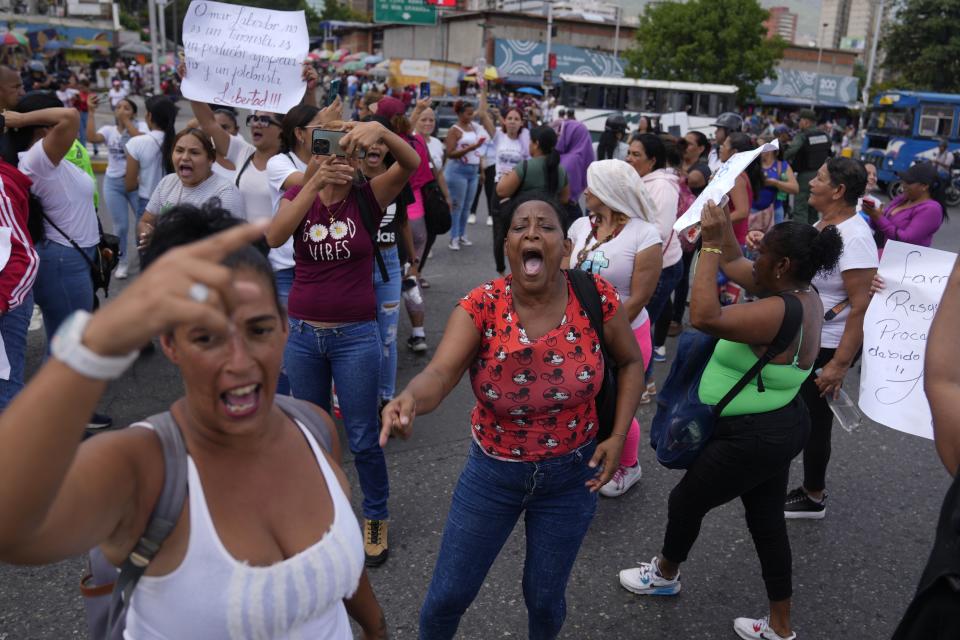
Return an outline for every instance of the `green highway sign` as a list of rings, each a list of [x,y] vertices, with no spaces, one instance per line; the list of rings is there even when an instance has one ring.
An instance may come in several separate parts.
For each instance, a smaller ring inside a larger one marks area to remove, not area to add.
[[[437,21],[437,11],[436,6],[427,4],[425,0],[374,0],[374,23],[386,23],[420,25],[435,25]]]

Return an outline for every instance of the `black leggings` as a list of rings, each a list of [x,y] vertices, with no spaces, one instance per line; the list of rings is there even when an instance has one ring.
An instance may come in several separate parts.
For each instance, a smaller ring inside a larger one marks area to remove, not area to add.
[[[491,209],[491,214],[493,221],[493,249],[496,267],[498,273],[504,273],[506,269],[504,250],[504,243],[506,236],[509,221],[499,214],[498,208],[496,209]]]
[[[810,434],[803,453],[804,480],[803,485],[806,490],[812,492],[819,492],[825,490],[825,476],[831,453],[831,445],[832,427],[834,416],[826,399],[822,397],[814,381],[816,377],[815,371],[828,363],[834,356],[836,348],[821,348],[810,375],[803,383],[800,393],[808,409],[810,417]]]
[[[790,462],[802,448],[809,430],[809,416],[799,396],[786,406],[771,412],[722,418],[717,423],[714,435],[681,480],[670,493],[668,505],[668,520],[662,552],[664,558],[675,563],[684,562],[699,534],[702,520],[710,510],[739,497],[745,508],[746,521],[758,555],[769,601],[780,601],[792,596],[792,559],[783,510]]]

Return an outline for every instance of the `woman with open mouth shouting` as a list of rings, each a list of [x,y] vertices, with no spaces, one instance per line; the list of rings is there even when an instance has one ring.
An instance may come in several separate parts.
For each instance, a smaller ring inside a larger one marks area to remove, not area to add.
[[[386,638],[383,616],[363,569],[359,526],[351,510],[348,484],[338,465],[340,450],[331,418],[310,404],[287,398],[275,405],[273,392],[287,335],[284,309],[279,305],[265,246],[250,245],[262,237],[264,225],[245,225],[212,204],[202,209],[181,205],[161,217],[145,257],[152,264],[116,298],[96,313],[77,312],[64,323],[55,340],[53,355],[0,417],[0,561],[27,564],[56,563],[96,546],[113,565],[142,560],[142,535],[159,545],[126,603],[123,637],[196,639],[265,637],[297,637],[345,640],[352,637],[348,614],[360,624],[366,638]],[[136,358],[140,347],[156,336],[183,379],[186,394],[171,405],[169,413],[81,442],[86,420],[111,380],[120,377]],[[144,533],[155,507],[173,496],[164,486],[170,459],[182,462],[186,496],[168,536]],[[176,456],[157,434],[180,434],[186,453]]]
[[[171,158],[174,172],[164,177],[156,187],[138,224],[138,233],[141,249],[147,246],[158,218],[171,208],[183,204],[201,206],[213,199],[219,200],[221,206],[230,212],[235,217],[243,219],[245,215],[243,198],[236,186],[230,181],[213,173],[212,168],[216,155],[213,144],[209,136],[200,129],[190,128],[181,131],[175,136]]]
[[[433,577],[420,616],[420,639],[453,638],[462,615],[478,593],[488,571],[522,514],[525,520],[527,551],[523,573],[523,592],[528,611],[528,635],[536,640],[558,636],[566,615],[565,588],[576,556],[596,509],[597,491],[610,480],[619,461],[623,442],[642,393],[643,366],[641,354],[615,289],[599,276],[592,279],[602,299],[603,340],[619,367],[616,413],[611,436],[598,444],[598,416],[594,400],[602,384],[604,367],[600,344],[563,268],[572,247],[564,231],[561,206],[543,194],[522,194],[511,211],[503,211],[509,223],[505,249],[513,274],[487,283],[468,293],[454,310],[433,360],[382,412],[381,446],[392,433],[408,438],[415,418],[435,410],[468,370],[477,402],[471,415],[473,439],[467,461],[454,493]]]
[[[395,199],[421,160],[415,149],[403,139],[376,122],[354,123],[330,122],[324,128],[338,132],[349,130],[338,142],[337,155],[313,155],[303,186],[294,186],[284,193],[277,213],[266,234],[270,246],[281,246],[293,235],[296,268],[288,305],[290,334],[283,358],[294,396],[330,409],[331,380],[336,386],[344,423],[362,489],[367,563],[374,567],[387,560],[388,479],[383,451],[378,445],[377,399],[381,352],[373,278],[376,232],[388,205]],[[354,183],[357,166],[356,154],[382,143],[396,161],[387,171],[359,185]]]

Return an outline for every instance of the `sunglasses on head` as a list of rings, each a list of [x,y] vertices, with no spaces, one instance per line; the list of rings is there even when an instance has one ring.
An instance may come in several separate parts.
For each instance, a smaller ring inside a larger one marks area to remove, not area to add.
[[[265,115],[248,115],[246,119],[246,123],[248,127],[257,124],[264,126],[274,125],[281,126],[281,123],[269,116]]]

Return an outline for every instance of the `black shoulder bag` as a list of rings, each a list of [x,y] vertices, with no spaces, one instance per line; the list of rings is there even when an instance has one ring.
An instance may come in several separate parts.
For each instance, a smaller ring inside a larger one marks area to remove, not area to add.
[[[95,247],[94,259],[90,258],[85,251],[50,218],[45,212],[41,211],[41,216],[78,251],[90,267],[94,290],[94,308],[98,307],[96,292],[102,289],[105,297],[109,297],[109,288],[112,270],[119,264],[120,247],[120,238],[115,235],[105,233],[98,216],[97,221],[100,241]]]

